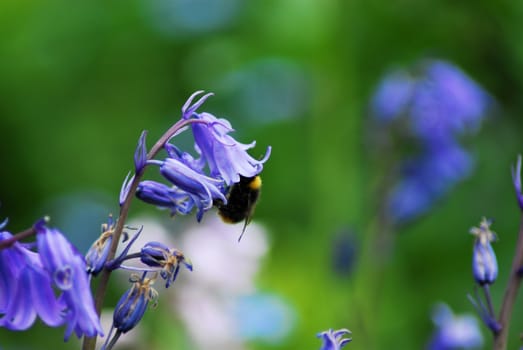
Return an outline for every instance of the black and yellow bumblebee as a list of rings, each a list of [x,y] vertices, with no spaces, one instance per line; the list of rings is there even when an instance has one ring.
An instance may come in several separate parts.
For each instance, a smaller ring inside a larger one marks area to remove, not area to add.
[[[214,203],[218,209],[218,213],[224,222],[229,223],[237,223],[244,221],[243,229],[238,241],[240,241],[245,231],[246,227],[250,222],[257,202],[259,198],[261,189],[262,181],[259,175],[252,177],[245,177],[240,175],[240,181],[231,185],[226,196],[227,200],[227,204],[223,204],[222,200]]]

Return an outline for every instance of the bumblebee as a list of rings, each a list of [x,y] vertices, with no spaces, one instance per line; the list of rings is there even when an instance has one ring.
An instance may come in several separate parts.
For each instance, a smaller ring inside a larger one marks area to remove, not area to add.
[[[257,175],[253,177],[245,177],[240,175],[240,181],[230,186],[230,187],[226,196],[227,200],[227,205],[220,201],[217,201],[216,205],[218,209],[218,213],[224,222],[229,223],[237,223],[244,221],[243,229],[238,241],[240,241],[245,231],[246,227],[250,222],[258,199],[259,199],[262,182],[261,177]]]

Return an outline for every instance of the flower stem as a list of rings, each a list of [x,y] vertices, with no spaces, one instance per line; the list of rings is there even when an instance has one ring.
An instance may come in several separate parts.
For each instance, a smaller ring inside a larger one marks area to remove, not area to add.
[[[33,227],[27,229],[23,231],[13,235],[11,238],[3,240],[0,243],[0,250],[7,248],[8,248],[17,242],[32,236],[36,234],[36,230],[33,225]]]
[[[139,183],[144,173],[145,168],[143,168],[134,176],[125,199],[121,205],[120,212],[116,225],[112,242],[108,256],[106,261],[111,261],[115,257],[117,248],[128,214],[131,202],[135,195]],[[198,119],[181,119],[167,130],[153,146],[147,155],[147,160],[153,159],[169,140],[184,127],[193,123],[204,123],[206,122]],[[112,270],[105,268],[102,272],[94,298],[96,312],[100,315],[107,289],[108,283]],[[84,350],[94,350],[96,345],[96,337],[84,337],[82,348]]]
[[[489,285],[488,284],[484,284],[486,285],[483,285],[483,289],[486,301],[487,301],[487,304],[489,315],[493,319],[495,318],[495,314],[494,310],[491,296],[490,291]]]
[[[498,321],[501,326],[501,330],[497,333],[494,334],[494,350],[506,350],[507,346],[507,340],[509,331],[509,327],[511,315],[517,294],[521,281],[521,277],[518,272],[523,264],[523,213],[520,220],[518,239],[509,279],[503,299]]]

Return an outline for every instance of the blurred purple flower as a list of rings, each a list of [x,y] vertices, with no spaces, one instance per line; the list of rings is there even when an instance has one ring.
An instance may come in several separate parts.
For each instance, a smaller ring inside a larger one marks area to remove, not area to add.
[[[64,321],[62,314],[63,307],[58,301],[51,286],[51,276],[45,269],[38,254],[26,248],[16,241],[11,247],[0,250],[0,326],[12,330],[25,330],[32,326],[38,315],[46,325],[53,327],[60,326]],[[8,231],[0,232],[0,241],[13,237]]]
[[[399,70],[389,73],[381,82],[372,98],[371,105],[373,116],[381,122],[389,122],[399,117],[407,112],[414,91],[415,81],[411,75],[404,71]]]
[[[385,77],[377,88],[371,102],[371,109],[376,120],[387,123],[396,120],[401,117],[407,119],[414,136],[424,143],[430,143],[434,141],[440,143],[444,140],[452,140],[453,136],[476,130],[493,104],[493,99],[479,86],[457,67],[448,62],[440,60],[426,60],[411,71],[399,69],[390,73]]]
[[[387,204],[393,220],[398,223],[405,223],[426,212],[456,184],[470,175],[473,167],[473,158],[457,143],[457,136],[477,130],[493,103],[493,99],[461,70],[448,62],[437,60],[428,60],[411,70],[397,70],[386,76],[378,87],[371,101],[371,109],[375,121],[379,122],[381,128],[388,129],[396,125],[401,137],[415,141],[418,154],[401,162],[398,184],[393,187],[388,195]]]
[[[473,165],[473,161],[470,155],[457,145],[450,144],[425,152],[416,158],[404,161],[399,180],[390,193],[388,199],[388,205],[389,211],[396,222],[400,223],[407,222],[429,211],[433,204],[447,193],[452,187],[470,175]]]
[[[67,341],[73,331],[79,338],[85,335],[91,337],[104,334],[101,328],[99,317],[96,312],[90,288],[86,265],[83,257],[58,230],[48,228],[42,220],[34,226],[37,232],[37,244],[39,253],[44,267],[48,272],[54,284],[62,293],[59,300],[65,307],[64,315],[67,326],[65,333],[65,338]]]
[[[352,340],[352,338],[344,338],[344,336],[352,333],[346,329],[335,330],[330,329],[328,330],[317,334],[317,337],[322,339],[323,343],[320,350],[339,350],[342,348]]]
[[[426,140],[437,140],[441,138],[448,138],[454,135],[476,130],[483,119],[492,102],[490,97],[473,81],[461,70],[448,62],[436,60],[426,62],[425,77],[419,81],[412,100],[412,116],[414,132]]]
[[[437,328],[427,347],[428,350],[444,350],[475,349],[480,348],[483,344],[483,338],[480,331],[477,319],[468,314],[455,316],[446,304],[438,304],[433,314],[433,321]]]

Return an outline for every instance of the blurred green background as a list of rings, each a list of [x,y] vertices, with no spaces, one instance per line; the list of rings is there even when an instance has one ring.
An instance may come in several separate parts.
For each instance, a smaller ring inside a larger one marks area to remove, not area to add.
[[[133,153],[141,130],[149,130],[149,147],[180,115],[180,107],[192,92],[202,89],[216,93],[201,109],[229,119],[237,131],[234,136],[241,141],[258,140],[252,155],[259,158],[270,144],[274,150],[265,168],[263,194],[254,220],[267,226],[271,248],[257,279],[259,290],[280,295],[294,312],[295,320],[290,333],[279,342],[249,341],[247,349],[318,349],[321,343],[314,334],[329,328],[350,328],[354,334],[350,349],[423,349],[434,328],[429,315],[435,302],[445,301],[458,313],[473,311],[465,295],[473,290],[471,267],[472,237],[466,232],[484,216],[495,218],[493,228],[501,239],[495,244],[501,275],[492,289],[494,301],[499,306],[510,267],[519,224],[519,213],[511,185],[510,168],[521,150],[523,62],[523,3],[515,1],[468,1],[218,0],[34,1],[0,1],[0,116],[1,146],[0,217],[9,217],[9,231],[17,232],[31,225],[37,217],[48,214],[84,252],[99,233],[99,228],[109,212],[117,213],[119,189],[125,175],[132,167]],[[356,263],[337,270],[333,261],[341,232],[351,232],[349,248],[357,258],[369,230],[375,229],[371,183],[380,168],[369,157],[366,125],[368,102],[377,83],[389,68],[409,64],[427,56],[453,61],[495,97],[500,108],[467,143],[477,160],[475,172],[425,217],[397,234],[394,250],[376,280],[371,275],[377,271]],[[156,349],[191,349],[182,324],[167,316],[161,306],[148,312],[141,326],[146,341]],[[14,334],[0,329],[0,348],[9,349],[78,348],[76,341],[62,345],[63,329],[49,329],[40,325],[29,331]],[[516,304],[509,348],[516,348],[523,325],[522,302]],[[136,202],[130,217],[145,212],[172,226],[166,213]],[[112,285],[113,303],[126,286]],[[486,348],[490,347],[491,336],[484,330]]]

